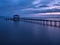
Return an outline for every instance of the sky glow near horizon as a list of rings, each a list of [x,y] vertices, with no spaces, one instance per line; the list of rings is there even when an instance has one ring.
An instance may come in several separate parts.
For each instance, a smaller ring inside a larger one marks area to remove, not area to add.
[[[50,9],[52,10],[52,9],[60,9],[60,0],[0,0],[0,15],[3,15],[3,12],[6,15],[20,14],[21,13],[21,16],[26,16],[29,13],[29,15],[33,13],[32,11],[42,11],[42,10],[49,10]],[[47,12],[47,14],[60,14],[58,11],[57,13],[51,13],[51,12],[49,13]],[[39,14],[39,13],[35,13],[35,14]],[[24,14],[22,15],[22,13]],[[40,14],[42,14],[41,12]],[[43,13],[46,14],[46,13]],[[19,13],[19,12],[21,12]],[[23,12],[24,12],[24,13]],[[31,12],[32,12],[32,13]],[[24,15],[25,14],[25,15]]]
[[[34,17],[38,17],[41,16],[39,17],[43,16],[41,17],[47,16],[51,16],[49,15],[56,17],[54,16],[60,15],[60,12],[48,12],[50,13],[46,12],[48,13],[39,13],[31,15],[30,18],[31,16]],[[28,15],[27,17],[29,17]]]
[[[35,14],[36,16],[41,15],[60,15],[60,12],[51,12],[49,13],[41,13]]]

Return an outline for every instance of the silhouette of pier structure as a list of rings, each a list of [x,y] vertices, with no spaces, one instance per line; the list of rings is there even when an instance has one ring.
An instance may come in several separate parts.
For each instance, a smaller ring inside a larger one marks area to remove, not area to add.
[[[5,20],[11,20],[16,21],[20,21],[20,19],[19,15],[13,15],[13,17],[11,18],[5,18]]]
[[[40,24],[52,26],[56,27],[60,27],[60,19],[59,21],[57,20],[50,20],[38,19],[26,18],[21,18],[22,20],[31,21],[37,21],[38,23],[38,20]]]
[[[40,24],[47,25],[51,26],[60,27],[60,19],[59,21],[57,20],[51,20],[39,19],[27,18],[20,18],[19,15],[14,15],[13,18],[8,18],[8,20],[19,21],[21,20],[26,21],[36,21],[40,23]]]
[[[19,21],[20,19],[19,15],[14,15],[12,19],[15,21]]]

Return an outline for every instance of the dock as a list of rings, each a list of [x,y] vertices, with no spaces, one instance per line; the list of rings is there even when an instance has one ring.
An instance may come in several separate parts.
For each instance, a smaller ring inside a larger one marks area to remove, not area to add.
[[[50,19],[38,19],[26,18],[21,18],[21,20],[31,21],[35,21],[40,22],[40,24],[51,26],[58,27],[60,27],[60,20],[55,19],[51,20],[52,19],[48,20]]]

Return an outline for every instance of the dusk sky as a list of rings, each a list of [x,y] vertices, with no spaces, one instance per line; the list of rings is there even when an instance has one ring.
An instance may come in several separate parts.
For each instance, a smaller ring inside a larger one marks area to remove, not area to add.
[[[3,16],[11,16],[15,14],[18,14],[23,17],[28,16],[32,16],[33,14],[33,16],[37,14],[44,14],[42,13],[40,12],[42,11],[43,13],[43,11],[47,10],[58,9],[59,10],[60,8],[60,0],[0,0],[0,15]],[[52,14],[60,14],[59,12],[60,12],[60,11],[55,11],[57,12],[55,13],[53,12]],[[48,13],[47,11],[45,14],[50,14],[50,12]]]

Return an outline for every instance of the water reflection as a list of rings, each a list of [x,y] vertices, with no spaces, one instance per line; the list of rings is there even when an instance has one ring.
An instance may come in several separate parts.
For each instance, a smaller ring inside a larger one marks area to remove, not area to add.
[[[59,37],[60,33],[60,29],[59,31],[60,28],[48,26],[41,25],[41,23],[40,22],[36,22],[32,21],[34,22],[30,21],[23,21],[28,23],[32,23],[35,24],[31,27],[33,27],[33,33],[34,35],[33,36],[35,41],[33,42],[35,42],[48,43],[52,43],[59,44],[60,40],[59,42],[60,39],[60,35]],[[38,24],[38,25],[37,26],[37,24]]]
[[[27,20],[21,20],[21,21],[30,23],[37,24],[45,26],[57,27],[60,28],[60,26],[56,26],[48,24],[44,24],[43,21],[39,21]]]
[[[8,44],[15,45],[55,45],[60,44],[60,28],[59,28],[48,26],[41,25],[39,22],[34,22],[33,20],[33,24],[31,21],[2,21],[2,24],[0,21],[0,25],[2,25],[3,28],[7,27],[5,28],[7,29],[1,30],[2,29],[1,26],[0,27],[0,43],[4,43],[2,44],[6,45],[4,44],[8,45],[6,44],[10,45]]]
[[[15,26],[16,28],[20,26],[19,25],[20,21],[13,21],[14,28]]]

